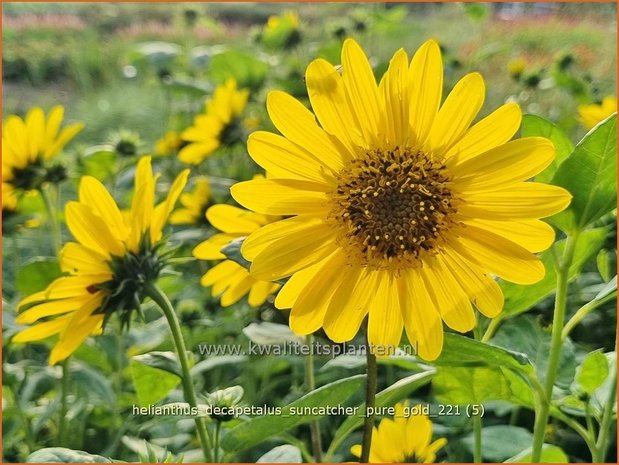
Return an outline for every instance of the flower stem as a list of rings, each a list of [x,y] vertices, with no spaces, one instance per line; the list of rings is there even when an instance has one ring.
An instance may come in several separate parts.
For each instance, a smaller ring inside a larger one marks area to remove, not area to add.
[[[617,292],[612,292],[603,298],[599,299],[595,299],[582,306],[569,320],[565,325],[562,332],[562,339],[566,339],[574,328],[576,326],[591,312],[599,307],[605,303],[617,299]]]
[[[374,418],[375,400],[377,388],[377,370],[376,357],[373,353],[369,342],[366,346],[367,368],[366,391],[366,410],[362,443],[362,450],[360,460],[361,463],[369,463],[369,459],[371,446],[374,423]],[[368,409],[372,413],[368,414]]]
[[[215,432],[214,444],[213,453],[213,459],[215,463],[219,462],[219,445],[220,437],[221,423],[220,421],[216,421]]]
[[[61,447],[65,445],[66,428],[66,417],[68,409],[67,398],[69,389],[70,361],[70,357],[67,357],[62,363],[61,394],[61,402],[58,432],[58,443]]]
[[[312,392],[315,388],[314,366],[313,359],[313,337],[311,334],[306,337],[306,343],[309,348],[308,354],[305,358],[305,376],[306,388],[308,392]],[[318,420],[315,420],[310,423],[310,431],[312,450],[314,457],[314,461],[318,463],[322,462],[322,450],[320,426]]]
[[[608,436],[610,431],[612,416],[613,418],[613,408],[615,404],[617,391],[617,379],[616,364],[614,369],[610,370],[609,377],[611,381],[608,393],[608,398],[604,407],[597,440],[595,445],[595,449],[592,453],[592,463],[601,463],[605,462],[608,445]],[[615,355],[617,348],[615,344]]]
[[[545,400],[539,403],[539,408],[536,414],[532,453],[532,463],[539,463],[543,445],[545,432],[548,421],[553,389],[557,374],[561,349],[563,341],[562,336],[566,310],[569,271],[572,261],[578,236],[576,232],[573,236],[568,236],[562,260],[556,263],[556,294],[553,320],[550,352],[544,387]]]
[[[182,380],[185,399],[192,408],[197,408],[197,400],[190,372],[190,368],[184,341],[178,319],[170,301],[166,295],[154,283],[150,283],[145,286],[146,294],[159,306],[167,320],[182,370]],[[206,462],[212,461],[212,452],[211,439],[202,417],[195,417],[196,427]]]

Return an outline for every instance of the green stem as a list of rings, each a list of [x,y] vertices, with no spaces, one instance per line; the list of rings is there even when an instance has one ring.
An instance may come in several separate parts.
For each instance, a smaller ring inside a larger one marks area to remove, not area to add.
[[[616,299],[617,295],[616,291],[611,293],[603,298],[599,299],[595,299],[582,306],[568,321],[563,329],[562,334],[562,339],[564,340],[568,337],[570,333],[582,320],[584,318],[591,312],[607,302],[611,301]]]
[[[548,422],[550,405],[553,389],[557,374],[561,349],[563,341],[562,336],[566,310],[568,283],[568,274],[572,261],[578,236],[577,232],[572,236],[568,236],[562,261],[556,264],[557,285],[553,320],[550,352],[544,387],[545,398],[545,402],[540,402],[539,409],[536,413],[532,453],[532,463],[539,463],[543,446],[546,427]]]
[[[191,407],[197,408],[197,400],[190,372],[190,368],[184,341],[178,319],[171,303],[166,295],[154,283],[150,283],[145,286],[146,294],[159,306],[167,320],[182,370],[182,380],[185,399]],[[212,462],[212,453],[211,439],[202,417],[195,417],[196,428],[203,451],[205,462]]]
[[[308,354],[305,358],[305,378],[307,393],[312,392],[315,388],[314,364],[313,361],[313,337],[311,334],[306,337],[306,343],[309,348]],[[318,420],[313,420],[310,424],[310,431],[312,450],[314,457],[314,461],[318,463],[322,462],[322,450],[320,426]]]
[[[611,427],[611,422],[613,415],[613,411],[616,399],[617,389],[617,384],[616,365],[614,369],[609,374],[611,381],[608,398],[605,404],[599,429],[598,437],[595,446],[595,452],[592,456],[592,462],[597,463],[601,463],[605,462],[608,445],[608,437]]]
[[[481,434],[482,426],[481,419],[480,415],[474,415],[473,418],[474,440],[474,463],[482,463],[482,439]]]
[[[374,423],[374,418],[375,400],[377,388],[377,369],[376,356],[372,353],[372,349],[369,342],[366,347],[367,367],[366,392],[366,412],[364,422],[364,426],[362,444],[362,449],[360,461],[362,463],[369,463],[369,459],[371,446]],[[368,414],[368,410],[370,410],[371,414]]]
[[[481,342],[488,342],[494,335],[496,331],[501,323],[503,319],[502,313],[491,320],[488,326],[481,339]]]
[[[215,463],[219,462],[219,446],[221,427],[221,423],[220,421],[216,421],[215,432],[214,446],[213,453],[213,459]]]
[[[70,363],[70,359],[68,356],[62,363],[61,394],[61,404],[59,421],[58,432],[58,444],[61,446],[65,445],[66,427],[66,417],[68,409],[68,405],[67,400],[69,388]]]

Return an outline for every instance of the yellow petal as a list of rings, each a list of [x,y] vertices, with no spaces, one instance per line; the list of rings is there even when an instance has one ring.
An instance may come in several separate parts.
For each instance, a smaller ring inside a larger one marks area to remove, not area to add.
[[[3,134],[2,141],[8,146],[10,151],[15,157],[15,159],[10,161],[13,166],[20,168],[26,167],[30,160],[30,154],[28,142],[28,136],[25,123],[21,118],[11,115],[6,120],[3,125]]]
[[[413,57],[409,68],[410,110],[410,125],[414,141],[419,147],[425,142],[436,117],[441,102],[443,82],[443,68],[440,48],[435,41],[429,40],[420,47]]]
[[[481,155],[464,161],[454,166],[451,170],[455,176],[455,182],[459,190],[468,191],[499,189],[510,183],[514,183],[526,180],[539,173],[551,163],[555,155],[554,145],[547,139],[539,137],[527,137],[515,140],[490,150]]]
[[[84,297],[69,299],[64,299],[46,302],[36,305],[21,313],[17,316],[16,321],[19,324],[31,324],[41,318],[58,315],[77,310],[84,303],[84,298],[89,296],[85,293]]]
[[[308,219],[306,227],[286,236],[268,245],[254,258],[250,270],[252,275],[257,279],[271,281],[289,276],[296,272],[313,264],[329,255],[337,248],[331,227],[317,220]]]
[[[227,258],[220,250],[238,236],[229,234],[216,234],[207,240],[197,245],[192,252],[193,256],[202,260],[217,260]]]
[[[107,263],[108,257],[73,241],[65,244],[60,252],[60,260],[62,271],[68,273],[97,274],[112,273]]]
[[[448,158],[455,157],[455,162],[459,163],[474,157],[503,144],[510,140],[514,135],[520,126],[522,117],[522,113],[518,104],[512,102],[502,106],[470,128],[459,141],[450,148],[444,157]]]
[[[30,110],[27,115],[25,120],[28,136],[28,141],[30,157],[30,161],[34,161],[42,152],[45,133],[45,116],[43,110],[39,107],[35,107]]]
[[[482,269],[511,282],[519,284],[532,284],[542,279],[545,274],[545,268],[540,259],[522,247],[500,236],[468,224],[462,231],[462,235],[450,244],[455,251],[470,261],[479,265]]]
[[[330,260],[332,256],[331,256],[308,267],[293,274],[285,283],[277,295],[274,302],[276,308],[281,309],[287,309],[292,308],[303,290],[326,265]],[[337,250],[332,254],[340,254],[342,250]]]
[[[222,307],[227,307],[237,302],[250,291],[251,287],[257,281],[248,274],[244,278],[240,279],[230,286],[221,296],[220,302]]]
[[[365,54],[357,42],[352,39],[345,39],[341,53],[342,77],[347,97],[353,113],[357,118],[364,140],[371,146],[376,142],[379,131],[379,123],[382,109],[379,102],[377,84],[371,66]]]
[[[379,356],[393,355],[398,347],[402,336],[403,326],[403,320],[397,290],[397,281],[393,274],[389,272],[380,272],[378,275],[378,285],[369,311],[368,332],[368,340],[371,345],[372,350]]]
[[[281,136],[272,133],[261,131],[256,131],[249,136],[247,148],[250,155],[258,164],[274,177],[281,178],[304,180],[319,182],[325,182],[325,179],[332,179],[332,172],[312,154]]]
[[[218,204],[209,208],[206,213],[206,217],[210,224],[222,232],[236,236],[242,236],[247,235],[258,229],[262,225],[257,220],[257,214],[228,204]]]
[[[256,179],[235,184],[230,189],[232,197],[239,203],[250,210],[269,215],[281,215],[310,214],[325,216],[327,207],[327,195],[328,185],[309,181],[278,179]]]
[[[330,136],[318,126],[313,114],[298,101],[286,93],[279,91],[271,91],[267,96],[267,111],[272,122],[284,137],[318,157],[321,162],[333,172],[338,172],[351,156],[341,143],[337,145],[337,139]]]
[[[507,187],[486,192],[487,191],[468,192],[463,195],[464,203],[458,207],[459,213],[473,218],[513,220],[526,219],[536,219],[551,216],[565,209],[569,204],[572,197],[570,193],[561,187],[535,182],[521,182]]]
[[[52,157],[57,153],[63,149],[65,145],[79,133],[85,126],[81,123],[74,123],[62,129],[60,133],[54,143],[49,146],[45,148],[43,155],[46,160]]]
[[[48,115],[45,129],[44,146],[47,147],[53,144],[56,139],[59,130],[64,116],[64,109],[61,105],[57,105],[52,108]]]
[[[179,151],[178,156],[179,160],[184,163],[196,165],[202,162],[205,158],[209,156],[221,145],[218,139],[211,139],[204,141],[192,143],[185,146]]]
[[[254,280],[254,282],[250,290],[248,297],[248,304],[253,307],[257,308],[264,304],[269,296],[277,291],[281,286],[280,284],[264,281],[258,281]]]
[[[553,228],[548,224],[539,220],[531,220],[509,221],[477,219],[464,220],[464,224],[470,224],[477,227],[499,235],[517,244],[531,252],[540,252],[545,250],[551,246],[555,238],[555,233]]]
[[[357,146],[365,145],[357,122],[348,103],[342,78],[334,66],[322,59],[318,59],[311,62],[306,71],[306,81],[309,98],[315,114],[323,128],[329,133],[336,137],[354,154]]]
[[[388,69],[381,81],[379,87],[379,92],[383,98],[385,106],[385,110],[381,115],[381,131],[388,137],[386,142],[390,147],[399,146],[409,146],[409,108],[410,102],[408,84],[409,86],[408,58],[406,53],[403,49],[399,49],[390,61]]]
[[[96,179],[90,176],[85,176],[80,179],[79,194],[79,198],[81,203],[87,206],[104,221],[109,225],[110,231],[118,241],[125,241],[129,233],[117,204],[104,186]]]
[[[151,243],[153,244],[160,240],[162,235],[162,231],[167,221],[170,214],[174,208],[179,196],[187,183],[187,179],[189,174],[189,170],[184,170],[176,177],[169,190],[165,200],[156,208],[150,225],[150,233]]]
[[[82,244],[106,256],[112,255],[117,256],[123,256],[125,251],[124,245],[114,237],[105,221],[100,217],[93,214],[89,207],[77,202],[67,202],[65,209],[66,223],[73,236]]]
[[[399,295],[405,328],[410,343],[417,347],[419,357],[429,361],[435,360],[442,351],[443,341],[443,328],[439,311],[429,294],[424,281],[417,270],[410,269],[403,272],[402,276],[398,281]]]
[[[212,267],[201,279],[201,285],[206,287],[214,285],[216,282],[229,281],[231,277],[241,274],[241,279],[244,277],[242,271],[244,271],[248,274],[247,270],[237,263],[230,260],[226,260]],[[220,293],[213,291],[213,295],[216,295]]]
[[[71,315],[67,315],[67,316],[55,318],[55,319],[34,325],[16,334],[11,340],[14,343],[23,343],[41,340],[53,335],[57,334],[62,331],[69,321],[70,321]]]
[[[73,353],[83,342],[89,335],[100,331],[104,318],[104,314],[96,314],[90,316],[81,322],[79,326],[69,323],[61,333],[60,340],[52,350],[49,361],[51,366],[65,359]]]
[[[470,73],[461,79],[454,87],[440,109],[433,123],[428,139],[423,146],[425,152],[437,155],[442,155],[454,144],[459,141],[467,130],[481,108],[485,97],[485,88],[482,76],[478,73]]]

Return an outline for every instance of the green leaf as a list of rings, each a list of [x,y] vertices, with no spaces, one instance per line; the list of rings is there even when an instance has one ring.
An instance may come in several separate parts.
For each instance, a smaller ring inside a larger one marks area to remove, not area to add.
[[[60,447],[51,447],[37,450],[29,455],[26,460],[26,463],[113,463],[114,461],[103,456],[90,454],[84,451],[76,450]]]
[[[445,333],[444,346],[441,354],[438,359],[433,362],[436,366],[477,366],[484,365],[505,367],[527,371],[530,363],[526,355],[517,350],[507,350],[504,348],[482,343],[466,337],[452,333]]]
[[[269,322],[263,322],[259,323],[252,323],[243,329],[243,333],[255,344],[268,346],[271,345],[282,345],[286,343],[299,344],[301,345],[306,344],[304,338],[293,333],[287,325]]]
[[[521,126],[521,133],[522,137],[535,137],[535,136],[548,138],[554,144],[555,150],[555,158],[551,164],[541,173],[534,177],[536,181],[545,183],[550,182],[561,163],[573,152],[574,146],[565,133],[552,122],[539,116],[528,114],[523,116]]]
[[[390,407],[394,405],[399,401],[407,397],[410,393],[427,384],[435,374],[434,370],[415,374],[399,380],[376,395],[375,402],[377,408]],[[334,435],[329,451],[333,453],[346,437],[363,424],[364,418],[359,415],[351,415],[339,426]],[[365,412],[365,402],[360,405],[358,412]]]
[[[558,446],[547,444],[543,444],[542,451],[540,459],[540,463],[569,463],[569,459],[566,453]],[[528,448],[506,460],[505,463],[530,463],[532,460],[532,448],[528,446]]]
[[[134,356],[133,359],[134,360],[150,367],[168,372],[182,378],[182,370],[176,354],[170,351],[162,352],[164,351],[153,351],[148,353]]]
[[[32,294],[43,290],[55,279],[61,276],[62,273],[57,259],[40,257],[35,257],[17,272],[16,281],[16,287],[19,293],[24,296]]]
[[[319,388],[283,407],[281,415],[261,416],[256,417],[230,430],[223,438],[221,445],[227,451],[239,451],[244,450],[297,426],[315,420],[318,416],[301,414],[297,409],[305,407],[315,407],[334,406],[342,404],[362,387],[365,379],[365,375],[358,375],[336,381]]]
[[[437,373],[432,382],[434,394],[441,402],[461,405],[472,404],[480,404],[492,400],[508,400],[512,395],[509,383],[500,367],[450,367],[446,368],[439,368]]]
[[[532,434],[526,429],[521,427],[506,425],[495,425],[482,428],[481,432],[482,440],[482,455],[488,462],[500,462],[517,454],[524,449],[531,445],[533,438]],[[463,438],[462,442],[465,447],[472,455],[474,444],[473,434],[470,434]]]
[[[303,463],[301,452],[297,446],[286,444],[274,448],[260,457],[257,461],[257,463]]]
[[[596,258],[596,262],[598,271],[602,277],[602,279],[606,282],[610,281],[612,274],[617,268],[617,257],[616,250],[612,251],[607,249],[601,249]]]
[[[117,160],[117,155],[110,146],[93,146],[86,151],[85,156],[80,161],[82,165],[84,174],[92,176],[100,180],[103,180],[116,174],[119,171],[116,164]]]
[[[180,379],[176,374],[172,374],[163,370],[149,366],[139,362],[134,359],[130,364],[130,369],[134,387],[137,395],[139,406],[145,407],[156,403],[167,396],[171,390],[175,388],[180,383]]]
[[[503,312],[507,316],[514,316],[531,309],[534,305],[555,292],[556,286],[556,269],[551,250],[547,250],[539,256],[545,265],[546,272],[543,280],[531,285],[522,285],[505,282],[500,283],[504,293],[505,301]],[[577,277],[584,264],[590,260],[604,244],[607,234],[607,228],[597,228],[595,229],[587,230],[580,234],[575,248],[574,257],[568,275],[570,281]],[[557,252],[561,255],[565,246],[565,240],[556,242]]]
[[[259,89],[263,84],[269,69],[269,65],[249,53],[237,50],[231,50],[212,56],[210,64],[209,71],[213,80],[218,83],[224,83],[228,78],[233,78],[237,81],[239,88],[248,88],[255,91]]]
[[[577,370],[575,381],[577,389],[588,394],[592,394],[598,387],[600,387],[607,377],[609,373],[609,368],[606,356],[600,351],[595,351],[586,355]]]
[[[542,383],[545,378],[550,354],[551,334],[541,328],[535,318],[529,315],[525,315],[514,319],[500,327],[491,342],[504,348],[520,350],[525,353],[534,365],[538,377]],[[568,339],[563,344],[560,355],[556,384],[561,387],[569,387],[574,378],[575,370],[575,358],[572,344]]]
[[[577,145],[573,153],[559,166],[551,183],[565,188],[572,194],[573,198],[568,210],[552,217],[552,222],[564,231],[570,231],[581,230],[616,207],[617,197],[616,175],[617,169],[617,116],[616,113],[593,128]]]

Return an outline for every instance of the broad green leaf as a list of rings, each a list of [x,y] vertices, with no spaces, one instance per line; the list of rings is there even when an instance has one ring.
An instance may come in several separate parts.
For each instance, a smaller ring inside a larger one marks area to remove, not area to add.
[[[571,154],[574,149],[574,145],[563,131],[550,121],[537,115],[528,114],[523,116],[521,126],[521,133],[522,137],[533,137],[535,136],[548,138],[553,144],[555,148],[555,158],[551,164],[541,173],[534,177],[536,181],[545,183],[550,182],[557,169],[564,160]]]
[[[521,427],[506,425],[485,426],[481,431],[482,441],[482,455],[488,462],[501,462],[513,456],[531,445],[534,436],[526,429]],[[462,442],[465,447],[472,455],[474,444],[473,434],[470,434],[463,438]]]
[[[581,230],[616,207],[617,195],[616,175],[617,171],[617,115],[615,114],[593,128],[577,145],[574,151],[561,165],[557,170],[551,183],[565,188],[574,196],[568,210],[552,217],[552,222],[565,231]]]
[[[288,325],[269,322],[263,322],[259,323],[252,323],[243,329],[243,333],[249,338],[252,343],[260,345],[281,345],[286,343],[299,344],[305,344],[304,338],[296,335],[291,331]]]
[[[551,334],[541,328],[534,317],[525,315],[514,319],[501,326],[491,342],[499,346],[524,352],[533,364],[539,379],[543,381],[546,375],[550,352]],[[561,387],[569,387],[574,378],[575,368],[575,358],[572,344],[568,339],[563,344],[560,356],[556,384]]]
[[[168,372],[182,378],[182,373],[179,361],[177,355],[173,352],[169,351],[165,352],[161,351],[153,351],[148,353],[134,356],[133,359],[134,360],[150,367]]]
[[[227,451],[239,451],[244,450],[297,426],[319,418],[319,415],[307,415],[297,409],[304,408],[315,408],[340,405],[361,389],[364,383],[365,375],[356,375],[323,386],[311,392],[282,408],[282,415],[258,416],[232,429],[223,437],[221,445]]]
[[[95,146],[89,148],[86,152],[84,157],[80,159],[83,171],[84,174],[92,176],[100,180],[103,180],[116,174],[118,170],[116,162],[117,162],[117,156],[112,147],[106,146]]]
[[[517,347],[512,351],[504,348],[482,343],[466,337],[452,333],[445,333],[443,351],[437,360],[432,363],[438,366],[477,366],[484,365],[505,367],[522,370],[527,370],[529,365],[529,361],[526,355],[521,352]]]
[[[569,463],[569,459],[567,455],[560,447],[549,444],[544,444],[541,451],[540,463]],[[505,463],[530,463],[532,459],[532,448],[528,446],[528,448],[506,460]]]
[[[399,401],[405,398],[412,392],[428,383],[434,375],[436,371],[426,371],[424,372],[415,374],[399,380],[376,395],[375,403],[377,408],[393,406]],[[364,420],[362,416],[356,415],[352,415],[347,418],[338,428],[335,433],[329,449],[330,454],[334,453],[343,440],[351,434],[356,429],[362,425]],[[365,412],[365,402],[359,406],[358,412]]]
[[[94,455],[83,451],[70,449],[61,447],[51,447],[37,450],[29,455],[26,460],[26,463],[113,463],[114,461],[108,458],[98,455]]]
[[[203,360],[197,363],[191,368],[191,372],[192,376],[208,371],[216,367],[224,365],[234,365],[242,363],[248,360],[248,357],[245,355],[216,355],[214,356],[209,356]]]
[[[596,258],[596,262],[598,270],[604,281],[608,282],[617,268],[617,257],[616,250],[612,251],[607,249],[601,249]]]
[[[57,259],[46,258],[42,257],[36,257],[18,270],[16,278],[16,287],[18,291],[23,297],[43,290],[55,279],[61,276],[61,270]]]
[[[237,81],[239,88],[248,88],[255,91],[259,89],[263,84],[269,69],[269,65],[249,53],[237,50],[230,50],[212,56],[210,61],[209,72],[214,81],[221,84],[231,77]]]
[[[507,316],[514,316],[531,309],[538,302],[554,293],[556,286],[556,271],[551,249],[540,255],[546,270],[544,278],[535,284],[529,285],[522,285],[501,281],[505,301],[503,312]],[[574,256],[569,272],[568,280],[573,280],[578,276],[584,264],[590,260],[604,244],[607,234],[606,228],[597,228],[585,231],[579,236],[575,249]],[[560,256],[565,246],[565,240],[560,240],[555,245]]]
[[[439,369],[432,382],[434,394],[441,402],[461,405],[472,404],[480,404],[492,400],[508,400],[511,396],[511,389],[508,381],[500,367],[446,367]]]
[[[303,463],[301,452],[298,447],[288,444],[283,444],[285,445],[278,446],[261,456],[257,461],[257,463]]]
[[[160,369],[149,366],[139,362],[134,359],[130,364],[130,369],[134,387],[137,395],[139,406],[147,406],[156,403],[167,396],[171,390],[175,388],[180,382],[180,378],[176,375]]]
[[[600,387],[609,374],[608,362],[606,356],[600,351],[595,351],[586,355],[579,367],[577,369],[575,382],[578,390],[582,391],[588,394],[592,394],[598,387]]]
[[[116,402],[116,396],[111,381],[98,370],[92,368],[84,363],[75,363],[71,365],[71,379],[75,384],[80,395],[94,403],[102,403],[113,406]]]

